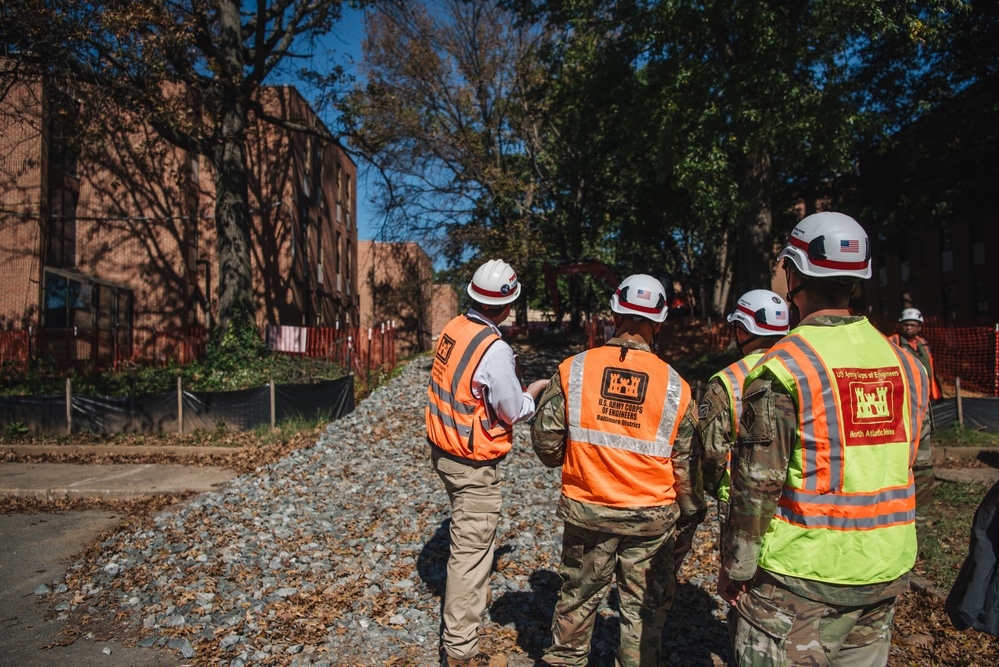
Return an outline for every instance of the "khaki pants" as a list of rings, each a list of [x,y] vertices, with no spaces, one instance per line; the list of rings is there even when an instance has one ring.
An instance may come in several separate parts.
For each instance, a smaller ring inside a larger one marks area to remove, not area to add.
[[[478,631],[486,608],[495,547],[495,536],[501,505],[501,478],[498,465],[474,467],[441,456],[433,451],[432,466],[443,482],[451,502],[450,545],[443,610],[442,644],[446,653],[453,658],[465,658],[473,655],[479,651]]]
[[[735,664],[739,667],[792,667],[796,665],[851,667],[867,667],[882,666],[887,664],[895,603],[894,597],[864,606],[833,605],[801,597],[775,583],[764,580],[755,584],[751,590],[741,596],[738,602],[738,618],[734,642]]]

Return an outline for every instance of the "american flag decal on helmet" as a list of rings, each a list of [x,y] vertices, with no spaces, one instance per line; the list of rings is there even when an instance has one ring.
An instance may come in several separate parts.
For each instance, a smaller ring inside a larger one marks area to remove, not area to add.
[[[855,239],[849,240],[840,240],[840,251],[848,253],[860,253],[859,240]]]
[[[642,299],[647,301],[651,299],[652,295],[650,291],[641,289],[636,289],[636,298]]]

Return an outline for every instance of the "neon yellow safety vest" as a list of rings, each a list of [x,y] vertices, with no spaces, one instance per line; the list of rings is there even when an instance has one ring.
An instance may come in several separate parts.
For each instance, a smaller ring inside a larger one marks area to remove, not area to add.
[[[915,488],[911,472],[928,403],[928,383],[920,362],[891,345],[865,318],[842,326],[800,326],[775,345],[749,374],[746,385],[768,370],[791,396],[797,409],[797,437],[778,505],[764,538],[758,565],[764,569],[789,576],[845,585],[863,585],[891,581],[910,570],[916,559]]]
[[[708,381],[718,379],[725,389],[729,400],[730,422],[730,443],[735,443],[738,433],[738,424],[742,409],[742,392],[746,375],[764,355],[763,351],[751,353],[712,376]],[[717,496],[720,502],[728,502],[730,493],[731,448],[730,448],[726,468],[717,490]]]

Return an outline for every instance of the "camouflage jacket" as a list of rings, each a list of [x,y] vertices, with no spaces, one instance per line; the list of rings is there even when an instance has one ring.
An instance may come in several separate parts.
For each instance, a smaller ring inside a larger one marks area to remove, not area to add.
[[[727,390],[721,380],[713,377],[708,383],[698,411],[699,419],[699,432],[703,447],[703,477],[705,490],[717,499],[727,500],[727,496],[719,499],[719,487],[726,477],[728,462],[728,454],[733,444],[733,438],[731,416],[731,401]]]
[[[733,581],[745,581],[755,577],[764,537],[781,494],[791,457],[797,442],[797,410],[792,398],[769,372],[764,372],[745,388],[743,399],[743,417],[748,413],[758,415],[751,423],[740,421],[738,441],[733,449],[731,503],[722,558],[722,568]],[[769,572],[767,574],[801,596],[834,604],[857,605],[870,604],[899,594],[908,588],[908,579],[905,575],[891,582],[859,586],[846,586],[785,576]],[[839,316],[818,316],[807,318],[801,324],[833,326],[855,322],[860,318]],[[922,428],[922,438],[928,442],[931,429],[928,410]]]
[[[702,453],[700,437],[697,430],[696,409],[692,400],[678,428],[677,437],[673,444],[672,460],[677,498],[675,503],[661,507],[635,508],[615,508],[577,501],[561,494],[556,515],[568,522],[588,529],[619,534],[640,535],[653,535],[666,533],[674,524],[689,538],[706,513],[701,476],[700,462]],[[532,446],[539,459],[548,467],[560,467],[564,459],[567,436],[565,397],[558,371],[538,401],[536,413],[531,425]],[[649,346],[613,337],[606,345],[623,346],[650,351]]]

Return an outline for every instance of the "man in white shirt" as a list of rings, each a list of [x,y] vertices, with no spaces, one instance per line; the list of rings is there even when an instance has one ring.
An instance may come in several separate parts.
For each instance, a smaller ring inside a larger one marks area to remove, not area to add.
[[[505,655],[488,655],[479,650],[478,632],[489,599],[489,581],[495,547],[495,536],[501,505],[501,480],[498,465],[512,447],[512,425],[533,416],[537,397],[549,382],[540,379],[524,390],[518,377],[513,350],[502,340],[498,325],[507,318],[521,288],[514,270],[504,260],[490,260],[478,268],[467,288],[474,304],[467,314],[455,318],[441,331],[428,390],[426,420],[433,467],[445,485],[451,504],[450,543],[441,640],[441,665],[445,667],[506,667]]]

